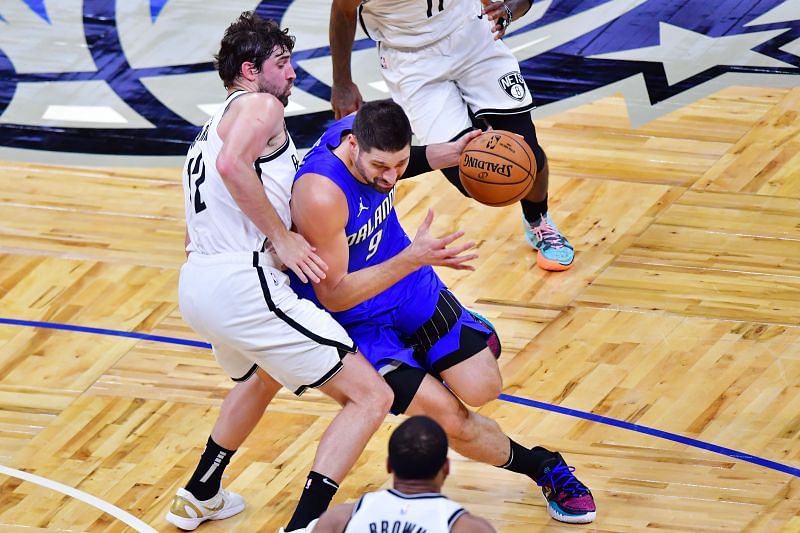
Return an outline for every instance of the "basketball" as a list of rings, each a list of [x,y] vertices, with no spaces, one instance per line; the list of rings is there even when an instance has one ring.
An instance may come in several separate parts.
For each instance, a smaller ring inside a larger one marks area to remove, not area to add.
[[[485,132],[468,143],[461,155],[459,166],[460,181],[472,198],[486,205],[498,207],[512,204],[524,198],[532,188],[537,170],[535,157],[532,150],[522,137],[504,130],[494,130]]]

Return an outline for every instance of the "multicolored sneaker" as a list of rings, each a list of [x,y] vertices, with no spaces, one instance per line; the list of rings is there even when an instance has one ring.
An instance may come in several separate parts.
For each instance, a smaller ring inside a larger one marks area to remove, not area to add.
[[[555,453],[552,463],[545,468],[544,473],[536,482],[541,488],[548,505],[548,512],[553,519],[568,523],[590,523],[596,518],[596,507],[590,490],[573,475],[574,468],[567,465],[559,453]]]
[[[244,499],[238,494],[221,489],[215,496],[205,501],[198,501],[190,492],[183,488],[179,488],[173,500],[170,510],[166,516],[166,520],[180,529],[190,531],[195,529],[203,522],[207,520],[221,520],[232,516],[242,511],[245,507]]]
[[[466,309],[473,317],[477,321],[492,331],[487,340],[487,345],[496,359],[500,357],[502,351],[502,347],[495,327],[490,320],[481,314],[471,309]]]
[[[526,239],[531,246],[538,251],[537,258],[537,263],[540,268],[550,271],[563,271],[571,268],[574,258],[574,249],[565,237],[560,232],[548,214],[544,214],[537,222],[530,223],[523,218]]]

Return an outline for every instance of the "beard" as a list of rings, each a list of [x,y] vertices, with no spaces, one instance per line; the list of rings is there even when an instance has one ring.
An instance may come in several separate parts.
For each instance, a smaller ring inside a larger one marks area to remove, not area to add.
[[[379,177],[370,178],[360,161],[356,158],[354,162],[354,165],[365,181],[367,185],[368,185],[375,190],[383,194],[388,194],[392,190],[393,186],[387,188],[382,186],[378,184]]]
[[[282,90],[275,85],[264,82],[259,82],[258,87],[258,92],[271,94],[277,98],[282,103],[285,108],[289,102],[289,94],[293,84],[289,82]]]

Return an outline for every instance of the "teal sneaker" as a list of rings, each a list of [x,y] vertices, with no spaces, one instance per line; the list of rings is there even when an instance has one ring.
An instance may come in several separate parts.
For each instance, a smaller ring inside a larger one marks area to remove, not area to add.
[[[540,268],[549,271],[563,271],[571,268],[574,260],[574,249],[564,235],[563,236],[547,213],[534,223],[529,223],[523,218],[526,239],[531,246],[538,251],[537,258],[537,263]]]

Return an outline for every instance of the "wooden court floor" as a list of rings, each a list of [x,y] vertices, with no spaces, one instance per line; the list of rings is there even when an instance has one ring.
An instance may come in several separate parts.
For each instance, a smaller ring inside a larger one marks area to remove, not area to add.
[[[517,441],[561,450],[596,495],[599,518],[590,526],[566,526],[550,520],[536,487],[522,477],[456,457],[445,492],[505,532],[560,531],[800,531],[800,156],[800,89],[729,88],[636,129],[629,126],[622,96],[612,96],[536,122],[552,164],[551,213],[578,250],[574,269],[565,273],[546,273],[535,268],[534,257],[522,239],[519,209],[482,207],[460,197],[437,173],[401,184],[398,210],[405,227],[413,233],[429,206],[436,210],[435,230],[462,228],[480,244],[476,273],[440,272],[461,299],[495,321],[506,348],[501,361],[507,397],[483,407]],[[183,208],[179,169],[69,168],[0,162],[0,448],[0,531],[121,531],[130,528],[115,510],[129,513],[159,531],[175,531],[162,519],[172,495],[190,474],[230,384],[205,348],[173,343],[173,339],[200,339],[182,322],[176,303],[177,272],[182,262]],[[201,526],[200,531],[274,531],[288,520],[320,436],[337,408],[315,392],[298,399],[282,392],[246,445],[235,456],[223,483],[244,495],[250,506],[238,517]],[[387,437],[398,419],[388,418],[337,495],[338,502],[389,484],[383,467]],[[100,503],[65,494],[53,481],[95,496]],[[153,339],[112,336],[102,329],[163,336]],[[53,323],[99,330],[53,329]],[[24,482],[17,471],[41,477]]]

